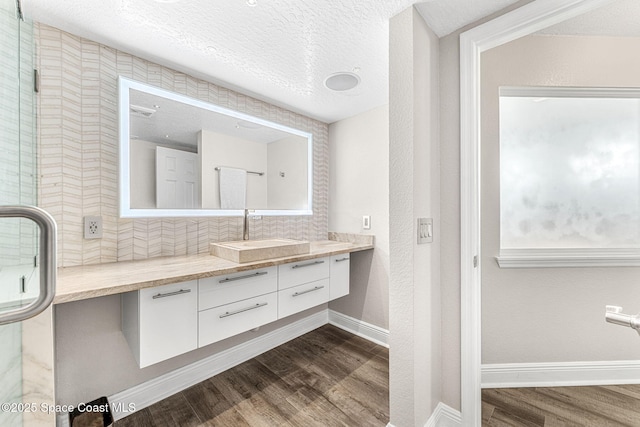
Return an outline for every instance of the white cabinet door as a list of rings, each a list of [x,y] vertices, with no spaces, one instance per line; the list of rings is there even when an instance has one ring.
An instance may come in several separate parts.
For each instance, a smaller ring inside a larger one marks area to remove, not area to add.
[[[283,318],[318,305],[325,303],[329,301],[329,278],[317,281],[308,283],[278,291],[278,318]]]
[[[349,294],[350,278],[350,253],[335,255],[331,257],[330,266],[330,300],[336,299]]]
[[[123,331],[140,367],[142,368],[187,352],[197,348],[198,313],[197,308],[197,281],[191,281],[144,289],[124,294],[122,298],[123,320]]]

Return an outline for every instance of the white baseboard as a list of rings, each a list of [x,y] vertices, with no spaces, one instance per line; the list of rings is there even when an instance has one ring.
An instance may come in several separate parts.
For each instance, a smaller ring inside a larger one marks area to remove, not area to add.
[[[435,409],[431,416],[427,421],[424,427],[462,427],[462,419],[461,412],[456,410],[441,402],[440,402]],[[389,422],[386,427],[394,427],[394,425]]]
[[[462,421],[461,412],[454,409],[440,402],[437,406],[432,415],[429,419],[425,425],[425,427],[458,427],[462,426]]]
[[[577,362],[518,364],[490,364],[482,365],[482,388],[546,387],[565,386],[609,385],[636,384],[640,383],[640,361],[600,361],[596,362]]]
[[[389,346],[389,331],[374,325],[362,321],[332,310],[328,310],[328,323],[351,333],[388,348]]]

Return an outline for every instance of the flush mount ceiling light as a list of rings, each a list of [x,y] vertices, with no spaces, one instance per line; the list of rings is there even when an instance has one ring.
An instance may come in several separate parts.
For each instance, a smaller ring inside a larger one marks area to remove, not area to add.
[[[134,115],[143,117],[148,118],[152,116],[152,115],[156,113],[155,109],[145,107],[132,104],[130,104],[130,112]]]
[[[182,0],[155,0],[156,2],[161,3],[168,3],[166,4],[173,3],[177,3],[181,1]]]
[[[255,7],[257,4],[257,0],[247,0],[246,3],[247,5],[251,7]]]
[[[334,91],[346,91],[355,88],[360,82],[360,77],[354,73],[346,72],[340,72],[331,75],[325,79],[324,83],[327,88]]]

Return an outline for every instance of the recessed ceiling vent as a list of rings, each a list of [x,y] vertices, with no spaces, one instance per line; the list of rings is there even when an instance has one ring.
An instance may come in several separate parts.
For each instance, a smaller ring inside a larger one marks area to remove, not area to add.
[[[355,88],[360,82],[360,77],[354,73],[346,72],[340,72],[331,75],[325,79],[324,83],[327,88],[331,90],[340,92],[349,90]]]
[[[130,111],[132,114],[140,117],[149,118],[154,114],[155,114],[157,110],[150,108],[135,105],[131,104],[130,107]]]

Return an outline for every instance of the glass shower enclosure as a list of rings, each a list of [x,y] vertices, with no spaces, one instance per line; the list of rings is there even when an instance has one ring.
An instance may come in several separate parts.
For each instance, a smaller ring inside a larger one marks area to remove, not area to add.
[[[50,413],[53,408],[53,348],[51,310],[47,309],[53,297],[50,289],[45,289],[47,283],[55,285],[55,224],[49,215],[35,207],[37,203],[36,109],[34,59],[35,55],[34,26],[22,19],[17,0],[0,0],[0,243],[0,425],[13,427],[26,426],[54,426],[55,414]]]

